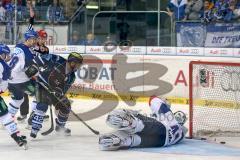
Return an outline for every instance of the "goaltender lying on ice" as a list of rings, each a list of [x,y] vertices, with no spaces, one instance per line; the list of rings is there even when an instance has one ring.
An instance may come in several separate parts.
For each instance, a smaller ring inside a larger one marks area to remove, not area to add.
[[[178,111],[173,114],[168,103],[164,100],[156,96],[152,96],[149,101],[149,105],[151,109],[152,113],[151,117],[145,116],[141,114],[137,111],[132,110],[120,109],[112,111],[107,117],[106,122],[109,126],[115,129],[116,131],[110,133],[104,134],[99,137],[99,144],[100,150],[114,150],[130,148],[135,147],[141,148],[148,147],[160,147],[173,145],[178,143],[184,139],[187,129],[183,126],[186,121],[186,116],[182,111]]]

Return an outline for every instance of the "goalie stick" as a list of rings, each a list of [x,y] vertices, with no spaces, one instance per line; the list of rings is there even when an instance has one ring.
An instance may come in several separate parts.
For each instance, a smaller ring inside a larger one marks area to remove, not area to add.
[[[70,110],[73,115],[80,121],[89,129],[96,135],[99,135],[100,134],[99,131],[95,130],[89,126],[86,122],[79,117],[74,111]],[[37,81],[37,83],[41,85],[43,87],[52,95],[60,102],[62,103],[56,95],[55,97],[55,92],[52,91],[42,82]],[[44,134],[46,135],[52,132],[54,129],[53,129],[54,127],[52,119],[53,119],[53,115],[51,114],[51,128],[47,131],[45,132],[48,132]],[[51,112],[51,110],[49,111]],[[43,136],[43,133],[42,134]]]

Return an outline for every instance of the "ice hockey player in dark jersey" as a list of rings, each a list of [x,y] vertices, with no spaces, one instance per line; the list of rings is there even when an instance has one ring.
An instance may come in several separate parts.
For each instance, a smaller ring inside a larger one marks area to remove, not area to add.
[[[42,128],[43,118],[47,110],[49,105],[53,105],[59,111],[56,120],[56,126],[55,131],[61,133],[65,135],[71,135],[71,130],[65,127],[69,114],[71,110],[71,105],[68,99],[65,94],[73,83],[75,79],[75,71],[80,68],[83,61],[82,57],[79,53],[73,52],[68,55],[67,61],[61,56],[50,54],[38,56],[34,59],[34,63],[30,69],[25,72],[29,77],[33,76],[38,73],[37,79],[38,83],[37,92],[37,105],[32,120],[32,128],[30,136],[36,138],[38,131]],[[43,83],[45,87],[42,86]],[[47,87],[48,89],[44,88]]]
[[[37,44],[35,48],[34,47],[34,51],[42,55],[45,54],[49,54],[49,50],[47,46],[46,47],[47,38],[48,36],[46,31],[41,29],[41,30],[36,31],[38,32],[38,36],[39,36]]]
[[[160,147],[173,145],[179,143],[184,137],[186,132],[186,128],[179,123],[170,109],[170,107],[165,101],[160,98],[154,96],[150,98],[149,104],[152,111],[152,115],[154,115],[154,118],[145,116],[137,112],[137,111],[121,109],[112,111],[108,116],[106,122],[107,124],[117,130],[117,131],[108,134],[104,134],[100,136],[99,141],[99,146],[101,150],[114,150],[130,148],[135,147],[141,148],[150,147]],[[185,122],[185,113],[182,117],[178,117],[178,120],[183,119],[181,122]]]
[[[17,143],[20,146],[24,146],[26,147],[27,142],[25,136],[20,135],[20,133],[17,127],[17,125],[14,121],[14,119],[8,111],[8,108],[2,97],[0,95],[0,123],[2,123],[7,130],[8,132],[11,136]],[[4,92],[7,89],[8,85],[8,79],[10,78],[11,70],[9,66],[7,65],[6,61],[8,58],[9,53],[10,55],[10,50],[8,46],[4,44],[0,44],[0,94]]]

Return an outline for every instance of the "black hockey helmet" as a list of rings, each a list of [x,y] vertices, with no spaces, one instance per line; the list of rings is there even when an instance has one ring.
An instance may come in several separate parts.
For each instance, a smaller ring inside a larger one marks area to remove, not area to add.
[[[75,52],[71,52],[69,55],[67,60],[69,61],[67,62],[74,62],[82,64],[83,62],[83,58],[80,53]]]

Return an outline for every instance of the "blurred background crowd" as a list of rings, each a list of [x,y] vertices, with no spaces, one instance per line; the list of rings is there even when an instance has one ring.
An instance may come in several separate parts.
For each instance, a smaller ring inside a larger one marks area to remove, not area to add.
[[[240,0],[30,0],[35,12],[35,22],[38,27],[45,28],[52,28],[53,36],[49,43],[56,44],[83,45],[101,45],[110,40],[119,43],[123,41],[130,40],[136,45],[169,46],[176,45],[176,23],[180,22],[211,23],[238,23],[240,20]],[[7,39],[13,39],[8,43],[14,43],[14,34],[18,34],[15,38],[15,42],[20,32],[22,26],[28,24],[29,14],[28,0],[0,0],[0,21],[6,28],[4,37]],[[57,35],[62,34],[57,29],[64,26],[66,27],[66,41],[55,40]],[[0,34],[4,31],[0,27]]]

